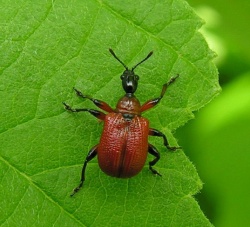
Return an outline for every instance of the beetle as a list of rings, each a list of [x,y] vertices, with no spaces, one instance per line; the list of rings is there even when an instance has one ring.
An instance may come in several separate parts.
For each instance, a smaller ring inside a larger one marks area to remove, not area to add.
[[[154,156],[153,160],[149,162],[149,168],[152,173],[161,176],[161,174],[152,167],[160,160],[160,154],[158,151],[152,144],[148,143],[148,136],[154,136],[161,137],[166,148],[173,151],[182,147],[171,147],[165,135],[157,129],[150,128],[148,119],[141,116],[141,114],[158,104],[163,97],[169,85],[173,83],[179,76],[178,74],[163,85],[161,93],[159,97],[150,100],[141,105],[139,101],[134,94],[137,89],[139,76],[134,73],[134,70],[145,61],[152,56],[153,52],[151,51],[145,58],[130,69],[118,58],[112,49],[109,50],[113,57],[123,65],[125,69],[120,78],[122,82],[122,86],[126,94],[118,100],[115,110],[105,102],[84,94],[75,88],[76,95],[82,98],[91,100],[97,107],[108,113],[106,114],[98,110],[86,108],[80,108],[74,109],[63,101],[65,109],[72,112],[87,112],[104,122],[103,130],[101,135],[99,144],[96,145],[90,149],[84,162],[82,169],[80,184],[74,189],[71,195],[72,196],[82,188],[85,178],[85,173],[88,162],[97,156],[99,166],[103,172],[112,177],[125,178],[129,178],[134,176],[140,172],[144,166],[147,158],[147,152]]]

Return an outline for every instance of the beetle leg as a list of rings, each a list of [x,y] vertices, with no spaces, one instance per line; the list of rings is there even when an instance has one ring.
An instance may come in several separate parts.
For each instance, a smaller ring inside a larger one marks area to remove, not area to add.
[[[96,99],[95,99],[90,96],[82,94],[82,92],[81,92],[75,88],[73,88],[78,96],[84,98],[86,98],[90,100],[98,107],[103,110],[107,112],[114,112],[114,111],[106,102]]]
[[[85,180],[85,172],[88,162],[92,160],[97,154],[97,151],[98,145],[95,145],[89,152],[84,162],[82,169],[81,180],[79,185],[75,188],[73,190],[72,194],[69,196],[72,196],[79,191],[81,187],[82,187]]]
[[[164,84],[160,95],[159,97],[148,101],[144,103],[141,107],[141,112],[143,112],[153,107],[158,104],[163,97],[166,91],[166,90],[170,84],[171,84],[179,77],[178,73],[176,76],[171,78],[168,82]]]
[[[149,135],[154,136],[162,137],[163,139],[164,145],[170,150],[175,151],[177,149],[181,149],[181,147],[172,147],[170,146],[166,137],[164,134],[156,129],[150,128],[149,131]]]
[[[63,105],[64,105],[66,110],[73,112],[88,112],[97,118],[101,120],[105,120],[105,116],[106,116],[103,112],[96,110],[85,108],[74,109],[64,102],[63,101]]]
[[[149,162],[149,168],[153,174],[155,174],[161,176],[161,174],[159,173],[154,169],[151,167],[153,166],[158,162],[160,158],[160,154],[155,147],[151,144],[149,144],[148,147],[148,152],[155,157],[155,159]]]

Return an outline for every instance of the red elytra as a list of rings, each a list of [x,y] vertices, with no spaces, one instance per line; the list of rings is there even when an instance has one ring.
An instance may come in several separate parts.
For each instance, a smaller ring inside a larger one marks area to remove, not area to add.
[[[120,112],[116,113],[111,113],[107,114],[104,123],[104,127],[103,131],[97,151],[98,155],[98,162],[101,169],[108,175],[115,177],[128,178],[133,176],[140,172],[144,165],[146,161],[148,148],[148,144],[149,124],[148,120],[142,117],[136,116],[130,121],[126,121]]]
[[[111,108],[107,103],[93,98],[87,95],[82,94],[81,92],[74,88],[78,96],[89,99],[97,106],[108,113],[106,114],[100,111],[86,108],[74,109],[67,104],[63,103],[67,110],[73,112],[80,112],[84,111],[88,112],[100,120],[104,121],[103,131],[100,139],[100,143],[94,146],[89,152],[83,164],[80,184],[73,190],[72,196],[82,188],[85,178],[85,173],[88,162],[94,158],[97,154],[99,165],[102,171],[111,176],[121,178],[129,178],[134,176],[140,172],[144,166],[146,161],[148,152],[156,158],[149,162],[149,168],[152,172],[154,174],[161,176],[156,170],[152,168],[160,159],[160,154],[154,146],[148,142],[148,135],[162,137],[164,145],[170,150],[180,149],[180,147],[170,147],[166,137],[163,133],[155,129],[149,127],[149,121],[140,115],[145,111],[148,110],[158,104],[164,95],[168,86],[176,80],[179,75],[171,78],[168,82],[163,85],[162,91],[159,97],[150,100],[141,105],[139,101],[134,94],[138,85],[139,76],[134,73],[134,69],[143,62],[147,60],[154,52],[151,52],[141,61],[130,70],[115,54],[112,49],[109,49],[110,53],[126,68],[121,77],[123,89],[126,93],[118,102],[115,109]]]

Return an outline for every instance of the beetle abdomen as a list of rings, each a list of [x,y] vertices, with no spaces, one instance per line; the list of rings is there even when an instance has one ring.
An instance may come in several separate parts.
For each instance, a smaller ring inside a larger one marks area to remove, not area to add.
[[[120,113],[110,113],[107,114],[104,122],[104,126],[99,146],[98,147],[98,159],[99,165],[103,172],[111,176],[123,178],[128,178],[133,176],[139,173],[143,167],[145,163],[147,157],[148,145],[148,139],[149,125],[148,120],[142,117],[136,116],[130,121],[126,120]]]

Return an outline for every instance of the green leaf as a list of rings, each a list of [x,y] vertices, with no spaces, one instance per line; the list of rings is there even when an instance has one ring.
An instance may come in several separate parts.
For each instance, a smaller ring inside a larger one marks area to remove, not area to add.
[[[184,135],[187,140],[185,145],[193,154],[189,154],[194,162],[197,163],[197,167],[200,171],[199,173],[206,183],[202,194],[205,199],[201,200],[205,209],[207,208],[207,213],[210,214],[215,226],[221,226],[225,227],[232,226],[248,226],[249,222],[248,215],[250,211],[250,200],[249,196],[250,182],[246,180],[249,176],[250,168],[249,164],[250,154],[249,150],[250,144],[249,138],[250,124],[250,95],[249,91],[250,83],[250,71],[242,75],[238,75],[236,79],[232,82],[224,85],[222,94],[212,103],[200,112],[196,120],[187,126],[181,133],[189,132],[189,134]],[[195,144],[191,143],[187,143],[194,140],[198,141]],[[213,208],[211,213],[209,206]]]
[[[201,189],[202,184],[194,167],[182,151],[168,152],[159,139],[150,139],[161,153],[161,158],[155,167],[163,177],[152,176],[146,165],[141,173],[130,179],[118,179],[107,176],[100,171],[96,159],[90,162],[87,169],[85,186],[73,198],[69,197],[72,190],[78,183],[83,162],[89,149],[99,141],[102,125],[88,113],[70,114],[63,108],[62,100],[76,107],[93,107],[92,102],[75,97],[72,86],[115,107],[117,100],[124,94],[119,77],[124,69],[108,52],[108,48],[112,47],[118,56],[130,67],[134,65],[153,50],[155,54],[135,71],[140,77],[139,86],[136,94],[142,103],[159,95],[163,84],[173,75],[180,74],[179,78],[169,89],[159,105],[144,115],[150,119],[151,126],[165,132],[171,145],[178,145],[171,132],[193,117],[192,112],[202,107],[218,94],[219,88],[216,68],[212,61],[214,54],[208,47],[204,39],[198,31],[202,24],[191,8],[183,0],[147,1],[113,1],[109,0],[97,1],[29,1],[25,0],[14,4],[10,1],[1,1],[0,23],[1,29],[0,71],[1,75],[0,90],[1,109],[0,116],[0,173],[1,177],[0,194],[0,226],[154,226],[211,226],[203,214],[193,196]]]

